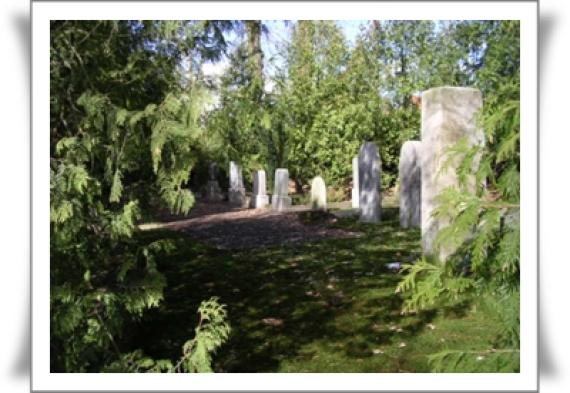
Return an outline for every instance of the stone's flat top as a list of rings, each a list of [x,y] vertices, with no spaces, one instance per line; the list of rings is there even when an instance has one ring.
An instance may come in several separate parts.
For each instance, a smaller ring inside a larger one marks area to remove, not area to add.
[[[276,212],[269,209],[248,209],[232,207],[227,203],[206,203],[198,201],[188,217],[168,216],[166,222],[151,224],[144,224],[138,227],[143,230],[160,228],[184,231],[191,237],[221,249],[250,249],[288,243],[298,243],[316,241],[323,239],[360,237],[361,233],[353,232],[318,224],[308,225],[301,222],[298,212],[311,210],[306,206],[296,206],[285,212]]]
[[[469,92],[474,93],[481,94],[481,91],[479,89],[470,87],[452,86],[439,86],[441,87],[437,87],[431,88],[422,92],[422,97],[427,94],[431,94],[441,92]]]
[[[458,110],[465,113],[466,116],[468,114],[473,106],[478,106],[482,105],[482,94],[480,90],[468,87],[438,87],[422,92],[422,120],[430,107],[432,110],[428,112],[432,113],[435,108],[439,110],[444,109],[454,112]]]

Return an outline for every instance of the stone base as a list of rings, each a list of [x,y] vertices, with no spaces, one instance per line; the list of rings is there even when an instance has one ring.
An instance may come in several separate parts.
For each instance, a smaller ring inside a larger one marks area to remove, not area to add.
[[[351,190],[352,204],[352,208],[359,208],[359,198],[358,191],[356,188],[352,188]]]
[[[237,206],[243,207],[247,207],[247,201],[245,192],[245,188],[240,188],[231,190],[233,189],[228,190],[228,199],[230,204]]]
[[[369,203],[360,203],[361,207],[359,208],[360,214],[359,221],[365,223],[377,223],[381,221],[381,202],[374,203],[373,201]]]
[[[267,195],[253,195],[251,201],[251,207],[256,208],[265,208],[269,203],[269,196]]]
[[[291,198],[287,196],[285,196],[273,195],[271,199],[272,207],[272,209],[278,211],[282,211],[286,210],[291,207]]]
[[[361,212],[359,221],[365,223],[376,223],[380,222],[380,215],[379,213],[363,214]]]

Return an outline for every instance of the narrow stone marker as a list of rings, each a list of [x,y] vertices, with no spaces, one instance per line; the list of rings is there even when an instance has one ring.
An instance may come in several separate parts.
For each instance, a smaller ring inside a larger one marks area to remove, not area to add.
[[[274,192],[271,199],[272,205],[273,210],[281,211],[285,210],[291,206],[291,199],[288,195],[288,191],[289,175],[288,170],[283,168],[279,168],[275,170],[274,187]]]
[[[360,221],[373,223],[380,221],[381,209],[380,179],[381,171],[381,162],[378,148],[374,142],[365,142],[361,147],[359,152],[358,159],[359,206],[360,210]]]
[[[417,141],[408,141],[403,144],[401,150],[399,164],[400,192],[400,226],[403,228],[421,228],[421,161],[421,142]]]
[[[352,208],[359,208],[359,177],[358,160],[358,156],[354,156],[352,160],[352,174],[353,172],[352,181],[352,188],[351,192]]]
[[[444,172],[441,168],[447,159],[447,151],[459,141],[465,138],[469,146],[484,145],[484,131],[478,127],[476,116],[482,106],[482,96],[480,91],[474,88],[456,87],[441,87],[425,91],[422,95],[422,143],[421,166],[421,193],[422,197],[421,214],[422,247],[424,254],[436,256],[443,262],[455,251],[449,247],[436,249],[435,242],[438,232],[449,224],[447,220],[432,217],[432,213],[437,206],[436,196],[447,187],[457,187],[458,183],[456,172],[459,162],[452,162]],[[475,193],[475,178],[473,174],[467,182]],[[478,165],[479,158],[475,158],[474,165]]]
[[[326,184],[321,176],[316,176],[311,182],[311,198],[310,198],[312,209],[326,211],[327,209]]]
[[[269,198],[266,192],[266,175],[264,170],[256,170],[253,175],[253,189],[252,208],[262,208],[266,207],[269,203]]]
[[[210,163],[208,170],[209,175],[209,179],[206,186],[206,199],[210,201],[222,201],[223,197],[217,178],[218,168],[216,163]]]
[[[237,206],[244,206],[246,203],[245,193],[245,189],[243,185],[243,181],[242,170],[240,166],[233,161],[230,161],[230,166],[229,170],[230,174],[229,179],[230,185],[228,193],[228,198],[230,203]]]

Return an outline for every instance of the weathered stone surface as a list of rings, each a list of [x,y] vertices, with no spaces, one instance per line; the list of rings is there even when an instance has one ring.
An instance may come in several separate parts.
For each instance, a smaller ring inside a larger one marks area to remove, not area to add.
[[[229,176],[230,185],[229,188],[233,190],[237,190],[243,188],[243,179],[241,166],[240,166],[236,163],[234,161],[230,161]]]
[[[482,105],[481,91],[472,88],[454,87],[441,87],[425,91],[422,95],[422,143],[421,166],[421,186],[422,204],[421,208],[422,224],[422,242],[423,252],[427,255],[436,255],[442,262],[456,250],[450,248],[437,250],[434,243],[437,235],[440,230],[449,224],[446,220],[432,217],[433,210],[437,207],[436,197],[445,188],[457,186],[458,182],[456,171],[458,162],[451,163],[446,171],[442,171],[443,164],[446,160],[447,149],[454,145],[461,139],[465,138],[469,145],[484,145],[484,132],[478,127],[476,116]],[[473,175],[468,182],[475,189],[475,179]],[[478,165],[478,159],[475,159],[474,165]]]
[[[354,156],[352,160],[352,174],[353,172],[352,181],[352,191],[351,189],[352,208],[358,208],[359,206],[359,195],[358,191],[359,187],[359,183],[358,178],[359,180],[358,165],[358,156]]]
[[[253,185],[252,208],[262,208],[266,207],[269,203],[269,198],[266,192],[266,175],[264,170],[256,170],[253,175]]]
[[[269,204],[269,196],[267,195],[253,195],[251,201],[251,206],[254,208],[264,208],[268,206]]]
[[[288,195],[288,191],[289,175],[288,170],[283,168],[279,168],[275,170],[274,185],[274,192],[272,196],[272,209],[280,211],[285,210],[291,206],[291,199]]]
[[[408,141],[403,144],[401,150],[399,164],[400,194],[400,226],[403,228],[421,228],[421,156],[421,142],[417,141]]]
[[[359,152],[358,159],[359,206],[361,213],[360,220],[364,222],[376,222],[380,221],[381,209],[380,177],[381,171],[381,162],[378,148],[374,142],[365,142],[361,147]]]
[[[230,203],[237,206],[247,206],[247,202],[245,193],[245,189],[243,185],[243,179],[241,167],[236,163],[234,161],[230,161],[229,174],[229,178],[230,186],[228,192],[228,198]]]
[[[310,199],[312,208],[315,210],[326,210],[327,208],[326,184],[321,176],[316,176],[311,182],[311,195]]]
[[[217,179],[218,172],[218,168],[217,163],[213,162],[209,164],[208,170],[209,176],[209,180],[212,181]]]
[[[207,182],[206,189],[206,199],[210,201],[219,201],[223,200],[223,195],[217,180],[210,180]]]
[[[253,194],[256,195],[265,195],[267,194],[266,189],[266,175],[264,170],[258,170],[254,172],[253,177]]]
[[[209,175],[209,179],[206,186],[206,191],[205,196],[206,200],[213,201],[219,201],[223,200],[223,195],[217,179],[218,171],[217,163],[213,162],[209,164],[208,171]]]
[[[247,207],[248,205],[248,198],[247,198],[245,193],[245,189],[237,190],[231,190],[231,188],[228,192],[228,199],[231,204],[237,206],[243,207]]]

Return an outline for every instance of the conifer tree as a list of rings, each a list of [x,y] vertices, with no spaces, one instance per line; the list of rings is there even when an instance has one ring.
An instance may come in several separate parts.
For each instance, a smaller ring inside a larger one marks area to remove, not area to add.
[[[113,362],[115,368],[130,370],[133,359],[127,362],[120,344],[125,323],[141,316],[148,309],[159,305],[167,282],[157,267],[156,260],[173,246],[164,239],[143,245],[133,238],[137,222],[150,205],[159,203],[178,213],[187,213],[193,204],[193,195],[184,187],[194,160],[193,150],[202,131],[199,119],[204,103],[204,91],[199,85],[183,86],[181,68],[183,58],[195,61],[218,58],[225,45],[221,31],[229,27],[227,22],[125,21],[52,21],[50,43],[51,124],[50,193],[51,369],[55,372],[100,371]],[[204,304],[202,315],[208,316],[213,331],[205,341],[198,330],[191,347],[202,352],[183,356],[187,360],[199,355],[199,371],[204,369],[204,360],[227,336],[228,328],[223,320],[225,316],[214,301]]]

